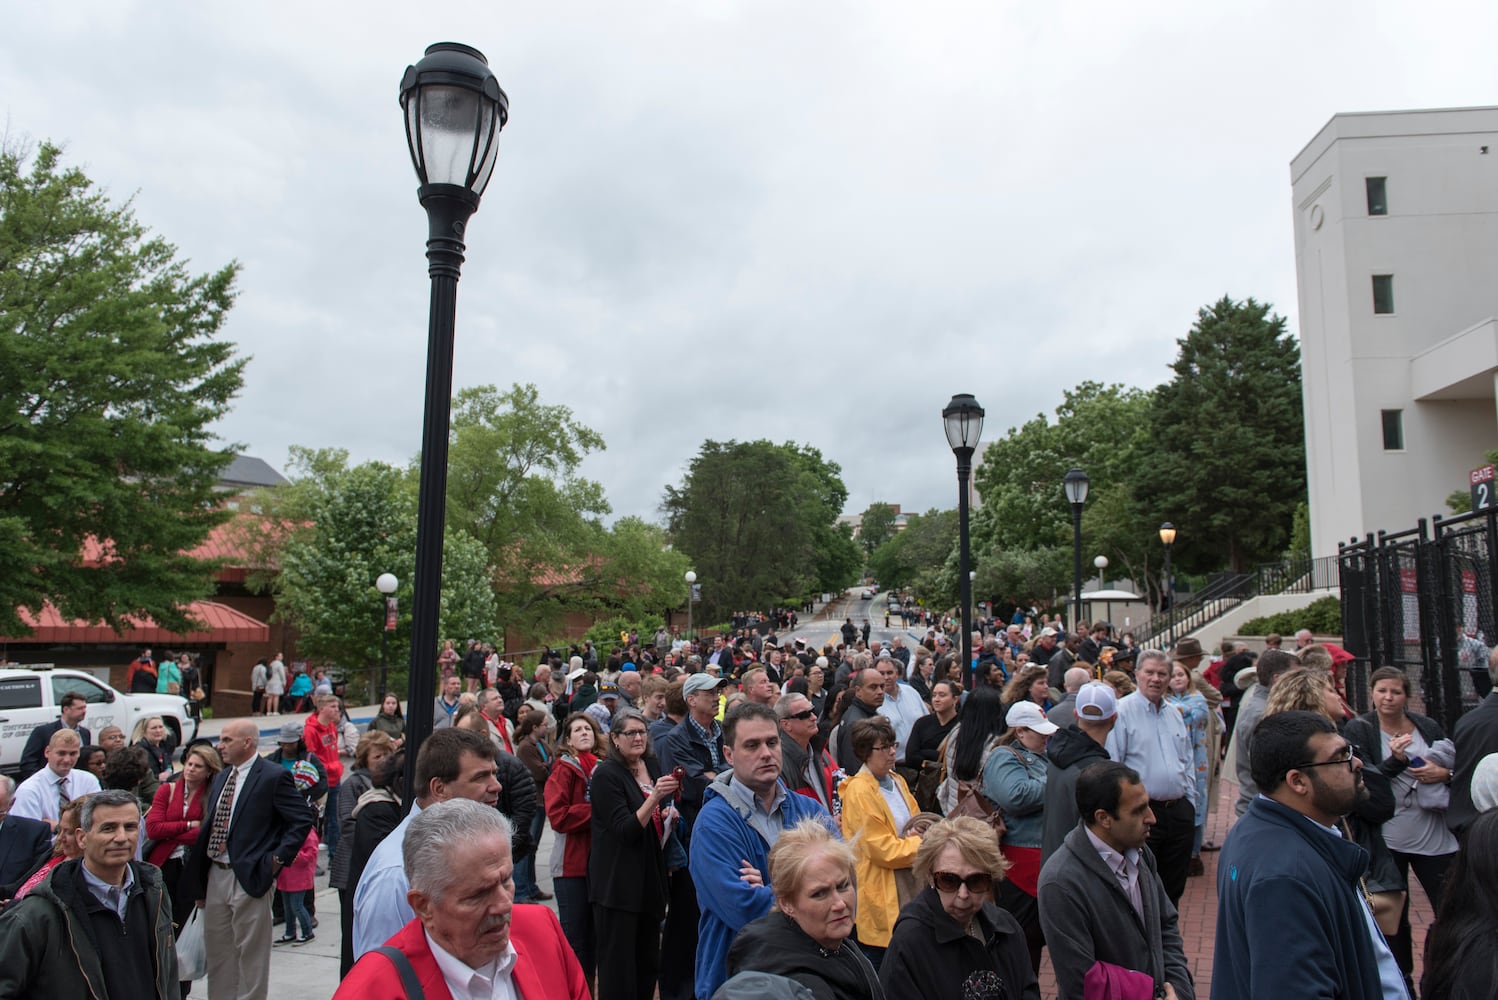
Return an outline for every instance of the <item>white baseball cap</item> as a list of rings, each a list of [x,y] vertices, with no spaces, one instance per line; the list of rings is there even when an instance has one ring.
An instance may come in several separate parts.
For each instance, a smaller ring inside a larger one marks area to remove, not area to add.
[[[1106,683],[1094,681],[1085,684],[1080,688],[1076,697],[1074,713],[1077,719],[1092,722],[1101,722],[1116,716],[1117,698],[1114,689]]]
[[[1059,728],[1047,719],[1041,707],[1033,701],[1021,700],[1010,707],[1005,718],[1006,724],[1011,727],[1024,727],[1048,736],[1056,732]]]

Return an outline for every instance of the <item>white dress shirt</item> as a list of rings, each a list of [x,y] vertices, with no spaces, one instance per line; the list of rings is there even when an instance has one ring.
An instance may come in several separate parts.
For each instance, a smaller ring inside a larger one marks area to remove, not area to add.
[[[355,890],[353,956],[356,961],[365,953],[381,946],[415,917],[406,896],[410,885],[403,867],[403,843],[406,831],[412,820],[422,812],[420,805],[413,803],[411,811],[380,843],[371,854]]]
[[[1138,772],[1151,800],[1164,801],[1185,798],[1194,802],[1196,791],[1194,754],[1188,728],[1179,709],[1165,699],[1157,706],[1141,692],[1137,691],[1119,700],[1117,706],[1117,722],[1107,740],[1106,746],[1112,759],[1124,764]]]
[[[9,815],[45,821],[54,825],[59,821],[61,809],[60,791],[65,788],[69,801],[101,791],[99,780],[92,772],[82,768],[74,768],[62,779],[47,765],[16,787]]]
[[[512,983],[512,973],[519,956],[512,943],[507,943],[505,952],[479,969],[473,969],[445,950],[428,933],[424,936],[454,1000],[522,1000]]]

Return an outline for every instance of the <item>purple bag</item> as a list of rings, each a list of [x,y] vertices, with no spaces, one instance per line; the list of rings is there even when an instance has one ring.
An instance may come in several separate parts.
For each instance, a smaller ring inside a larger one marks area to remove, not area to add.
[[[1154,980],[1150,975],[1096,960],[1084,975],[1084,1000],[1151,1000],[1155,997]]]

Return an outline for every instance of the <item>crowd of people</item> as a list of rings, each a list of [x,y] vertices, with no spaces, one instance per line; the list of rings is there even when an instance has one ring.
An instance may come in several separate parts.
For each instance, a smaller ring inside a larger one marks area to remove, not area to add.
[[[629,635],[605,654],[588,644],[546,652],[529,674],[479,642],[443,646],[432,733],[415,751],[413,807],[407,812],[405,712],[428,710],[387,694],[364,731],[350,734],[338,696],[313,691],[305,720],[284,724],[276,750],[261,757],[253,720],[226,722],[216,746],[200,740],[173,753],[159,719],[90,739],[78,703],[63,697],[59,721],[36,733],[41,765],[18,786],[0,780],[0,995],[186,996],[204,973],[209,997],[265,997],[272,949],[315,939],[314,873],[323,847],[344,933],[338,997],[441,995],[687,1000],[811,995],[822,1000],[919,997],[1036,998],[1046,955],[1061,996],[1466,998],[1491,995],[1498,928],[1498,701],[1490,694],[1450,733],[1411,708],[1412,685],[1399,668],[1372,671],[1367,714],[1350,712],[1341,650],[1304,636],[1254,655],[1229,644],[1215,660],[1191,637],[1167,651],[1135,648],[1103,622],[1069,631],[1048,619],[980,624],[965,664],[949,622],[910,642],[853,636],[820,648],[776,637],[781,610],[703,642]],[[1212,983],[1197,982],[1184,948],[1178,908],[1186,892],[1216,893],[1218,912]],[[1437,910],[1416,992],[1408,891],[1411,871]],[[1236,821],[1221,846],[1204,840],[1222,778],[1239,782]],[[203,967],[179,970],[176,939],[201,934]],[[289,690],[267,663],[264,710]],[[1219,850],[1216,885],[1205,879],[1202,852]],[[549,824],[550,856],[536,854]]]

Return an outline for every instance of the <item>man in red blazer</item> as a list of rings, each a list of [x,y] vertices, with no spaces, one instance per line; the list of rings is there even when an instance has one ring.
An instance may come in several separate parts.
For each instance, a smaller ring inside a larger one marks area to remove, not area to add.
[[[471,996],[476,980],[485,994],[506,995],[500,985],[507,982],[509,995],[531,1000],[590,1000],[580,964],[570,950],[556,916],[543,905],[515,905],[510,823],[493,807],[458,798],[430,806],[410,823],[403,844],[403,862],[410,885],[408,899],[417,917],[385,943],[359,960],[334,994],[334,1000],[407,1000],[416,994],[404,984],[413,979],[428,1000],[451,1000],[455,996]]]

